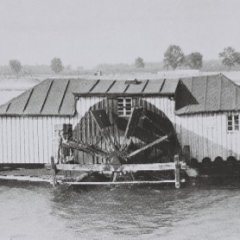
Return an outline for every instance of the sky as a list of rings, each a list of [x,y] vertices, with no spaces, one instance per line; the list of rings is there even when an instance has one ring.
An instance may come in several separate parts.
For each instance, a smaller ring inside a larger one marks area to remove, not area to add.
[[[10,59],[18,59],[24,64],[49,64],[53,57],[60,57],[65,65],[80,66],[90,68],[101,63],[133,63],[135,58],[140,56],[147,62],[159,62],[163,59],[163,55],[169,45],[174,44],[179,45],[186,54],[195,51],[201,52],[205,59],[218,59],[218,54],[224,47],[231,46],[240,51],[240,33],[238,24],[240,23],[240,0],[234,0],[0,0],[0,65],[7,65]]]

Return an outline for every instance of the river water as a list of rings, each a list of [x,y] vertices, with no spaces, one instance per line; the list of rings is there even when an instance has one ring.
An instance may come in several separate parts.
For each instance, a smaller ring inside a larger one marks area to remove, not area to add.
[[[186,187],[179,190],[171,188],[160,189],[155,187],[144,186],[132,187],[109,187],[76,189],[61,187],[54,189],[49,187],[26,184],[12,184],[0,183],[0,240],[11,239],[42,239],[66,240],[81,239],[159,239],[173,240],[192,239],[196,240],[209,239],[240,239],[240,185],[206,185]]]

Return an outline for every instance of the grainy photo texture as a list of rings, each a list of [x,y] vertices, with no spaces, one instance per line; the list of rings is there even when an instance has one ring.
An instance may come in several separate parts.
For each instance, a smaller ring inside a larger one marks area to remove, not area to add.
[[[151,239],[176,240],[238,240],[240,235],[240,118],[240,33],[238,25],[240,21],[240,1],[236,0],[42,0],[0,0],[0,240],[7,240],[103,240],[147,240]]]

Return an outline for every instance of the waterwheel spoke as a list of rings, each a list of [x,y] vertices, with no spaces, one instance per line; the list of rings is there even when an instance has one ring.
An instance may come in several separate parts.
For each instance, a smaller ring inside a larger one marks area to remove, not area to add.
[[[91,110],[91,113],[96,124],[104,139],[106,143],[109,148],[115,151],[117,150],[117,146],[114,143],[114,141],[112,137],[111,136],[109,128],[111,127],[111,124],[108,116],[105,110]]]
[[[151,143],[146,145],[139,149],[127,155],[128,160],[129,159],[135,157],[145,151],[149,149],[151,149],[157,145],[168,140],[169,136],[167,135],[165,136],[164,136],[158,139]]]
[[[87,153],[93,156],[97,156],[106,158],[108,155],[108,153],[107,153],[101,149],[94,145],[84,144],[86,143],[80,143],[73,141],[65,141],[67,142],[62,142],[62,147],[72,148],[73,149]]]
[[[126,147],[129,137],[132,136],[137,127],[139,120],[140,116],[142,115],[143,109],[144,108],[134,108],[131,114],[127,124],[124,136],[123,143],[121,149],[122,150]]]

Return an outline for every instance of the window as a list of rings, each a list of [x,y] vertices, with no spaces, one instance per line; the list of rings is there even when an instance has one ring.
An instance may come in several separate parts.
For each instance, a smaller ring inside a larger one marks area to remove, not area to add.
[[[132,98],[126,97],[127,98],[121,97],[120,96],[117,100],[118,111],[118,115],[121,116],[130,116],[132,109]]]
[[[228,115],[227,118],[227,130],[230,132],[234,131],[238,131],[239,129],[239,115],[237,114],[230,114],[232,115]]]

